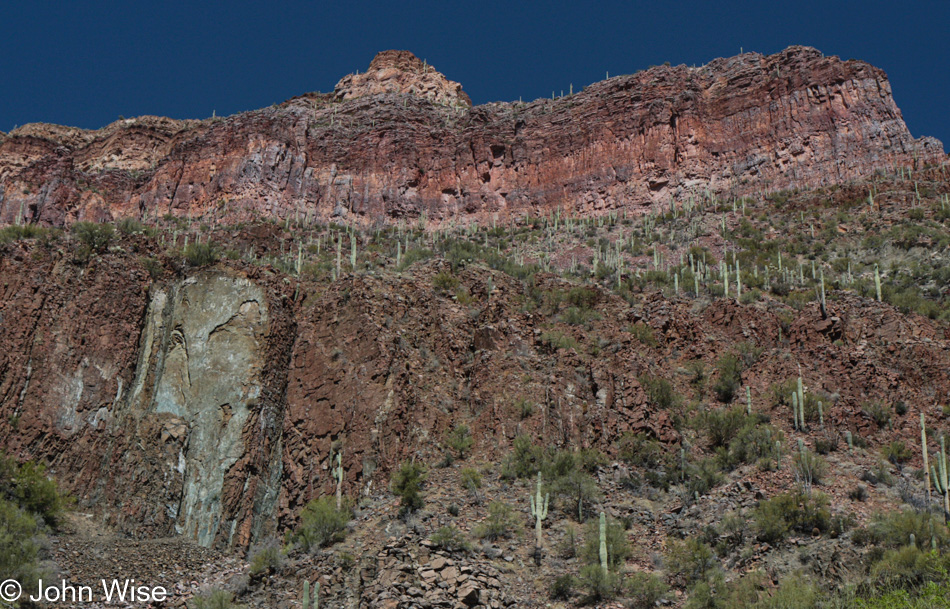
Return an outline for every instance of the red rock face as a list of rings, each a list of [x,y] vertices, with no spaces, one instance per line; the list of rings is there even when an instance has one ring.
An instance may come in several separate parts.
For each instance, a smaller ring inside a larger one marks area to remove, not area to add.
[[[913,139],[903,122],[884,72],[865,63],[823,56],[812,48],[792,47],[771,57],[748,53],[698,67],[660,67],[599,82],[572,96],[526,103],[493,103],[469,109],[459,83],[452,83],[405,51],[378,54],[367,73],[343,78],[332,95],[308,94],[277,106],[220,119],[186,122],[150,118],[125,120],[95,132],[47,126],[24,126],[0,141],[0,223],[22,218],[57,225],[83,219],[146,218],[168,213],[214,221],[234,221],[258,216],[336,218],[363,224],[424,216],[434,221],[553,210],[590,214],[686,199],[708,191],[732,195],[841,182],[885,168],[947,162],[941,143],[931,138]]]

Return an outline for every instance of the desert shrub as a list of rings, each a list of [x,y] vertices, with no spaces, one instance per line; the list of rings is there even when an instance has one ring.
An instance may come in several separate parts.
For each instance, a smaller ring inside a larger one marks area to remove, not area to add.
[[[148,257],[141,257],[140,261],[143,267],[149,275],[152,280],[157,279],[161,277],[164,269],[161,263],[154,258]]]
[[[898,440],[890,443],[882,449],[882,455],[886,460],[900,468],[904,464],[912,458],[912,452],[903,441]]]
[[[491,541],[509,537],[514,531],[517,525],[512,508],[508,504],[498,501],[492,501],[488,507],[488,516],[486,520],[481,523],[475,528],[474,533],[477,537]]]
[[[463,424],[458,424],[446,437],[446,445],[451,449],[455,451],[459,459],[463,459],[474,444],[474,440],[467,425]]]
[[[482,487],[482,478],[480,473],[474,468],[470,467],[460,469],[460,486],[477,497],[477,490]]]
[[[188,245],[184,251],[184,256],[189,265],[196,267],[206,266],[214,263],[220,258],[215,244],[209,241],[204,243],[193,243]]]
[[[391,487],[394,494],[401,499],[401,513],[405,516],[419,509],[424,505],[421,490],[426,477],[425,467],[414,462],[404,462],[394,473],[391,479]]]
[[[942,555],[935,551],[923,551],[915,545],[906,545],[901,548],[886,550],[881,557],[870,565],[869,578],[871,584],[880,589],[916,589],[928,582],[947,582],[950,577],[950,555]]]
[[[709,411],[699,419],[712,449],[728,445],[746,422],[746,415],[744,409],[740,407],[735,407],[724,411]]]
[[[516,413],[521,420],[523,420],[531,416],[534,412],[534,405],[531,401],[524,398],[519,398],[515,401],[514,406]]]
[[[885,427],[891,421],[891,413],[889,408],[882,403],[877,401],[873,401],[867,402],[862,406],[863,413],[876,423],[879,428]]]
[[[778,495],[770,499],[762,501],[755,509],[753,515],[758,538],[763,541],[774,544],[783,540],[790,531],[812,535],[816,530],[820,533],[828,531],[833,523],[828,508],[829,500],[824,494],[815,492],[807,495],[802,489]]]
[[[243,609],[246,606],[234,603],[234,594],[225,590],[214,590],[194,596],[189,603],[189,609]]]
[[[449,551],[470,551],[471,545],[460,530],[453,526],[445,526],[438,529],[429,540],[438,548]]]
[[[545,452],[543,448],[534,444],[529,436],[520,435],[513,441],[513,450],[506,458],[502,468],[502,476],[506,478],[528,478],[534,476],[543,467],[545,460]]]
[[[576,307],[569,307],[560,315],[562,322],[572,325],[582,325],[586,326],[592,321],[596,321],[603,317],[595,311],[588,309],[583,309]]]
[[[717,364],[719,375],[713,386],[713,390],[719,400],[724,403],[728,403],[732,401],[741,383],[742,362],[738,355],[729,353],[720,358]]]
[[[655,468],[662,464],[665,457],[665,453],[660,443],[646,434],[625,432],[619,440],[619,456],[627,463],[640,467]]]
[[[730,441],[727,447],[721,447],[717,452],[717,458],[724,469],[731,469],[741,464],[754,463],[761,463],[765,460],[770,461],[777,458],[776,440],[780,442],[784,439],[783,433],[770,425],[759,425],[754,418],[746,418],[740,429]]]
[[[555,578],[551,585],[550,592],[550,596],[552,600],[566,600],[570,599],[574,592],[575,578],[569,574],[564,574]]]
[[[295,538],[303,547],[307,551],[328,546],[343,539],[347,523],[350,518],[350,512],[346,509],[337,510],[334,497],[324,496],[309,502],[302,512],[300,525],[296,533]]]
[[[576,287],[569,290],[566,296],[566,301],[579,309],[586,310],[591,309],[596,302],[598,294],[596,290],[584,287]]]
[[[66,507],[66,499],[59,491],[56,482],[47,477],[44,465],[30,461],[18,464],[11,458],[0,455],[0,498],[5,498],[29,514],[36,517],[42,522],[53,527],[57,525]]]
[[[586,592],[585,603],[591,604],[597,602],[614,598],[621,591],[621,579],[616,573],[609,571],[605,573],[600,566],[591,564],[582,568],[577,581],[580,586]]]
[[[72,232],[89,251],[93,253],[101,253],[108,247],[114,236],[114,227],[110,224],[101,224],[90,222],[78,222],[72,226]]]
[[[625,595],[628,599],[630,609],[652,609],[665,597],[669,589],[663,579],[652,573],[635,572],[630,575],[625,584]]]
[[[660,409],[667,410],[674,408],[678,402],[678,398],[671,383],[664,378],[652,376],[644,376],[639,379],[640,384],[644,389],[651,404]]]
[[[631,554],[631,548],[622,524],[611,518],[607,518],[605,536],[608,558],[608,569],[615,571],[621,570],[626,560]],[[585,563],[596,566],[600,569],[600,527],[598,518],[589,519],[585,526],[584,544],[581,549],[580,556]]]
[[[3,574],[4,579],[11,578],[17,581],[26,589],[32,588],[38,577],[36,569],[39,548],[35,540],[39,532],[39,527],[36,519],[12,502],[4,499],[0,499],[0,570]]]
[[[249,570],[250,575],[256,575],[275,572],[280,568],[283,561],[283,554],[277,539],[269,538],[251,548],[248,556],[250,565]]]
[[[687,495],[690,500],[697,495],[703,495],[713,488],[721,484],[724,478],[719,469],[716,458],[707,458],[688,465],[685,474]]]
[[[717,560],[713,551],[708,545],[694,537],[681,541],[674,541],[670,544],[666,556],[666,562],[667,570],[673,578],[688,585],[698,581],[705,581],[707,577],[718,564]]]
[[[932,513],[909,510],[901,510],[876,514],[866,529],[866,538],[868,542],[888,548],[897,548],[909,544],[910,536],[914,534],[918,547],[928,550],[931,546],[931,538],[942,550],[950,541],[950,533],[942,518]]]
[[[655,337],[653,328],[647,324],[642,322],[637,322],[628,327],[628,330],[633,336],[637,340],[642,344],[649,347],[656,347],[658,343]]]
[[[555,495],[564,499],[564,507],[577,518],[578,522],[582,522],[589,511],[591,503],[599,496],[599,490],[592,476],[580,468],[573,467],[554,478],[550,485],[551,490]]]
[[[129,235],[141,233],[145,231],[144,225],[139,221],[133,218],[127,218],[129,217],[118,220],[117,227],[120,233],[124,235]]]
[[[459,280],[450,273],[446,271],[441,271],[434,276],[432,282],[433,286],[437,292],[444,293],[449,293],[454,291],[459,285]]]
[[[557,331],[551,331],[549,332],[543,332],[541,336],[541,341],[554,349],[578,349],[578,343],[570,336]]]
[[[827,474],[828,468],[826,461],[818,455],[806,449],[794,453],[793,462],[796,475],[807,487],[813,484],[820,485]]]
[[[0,244],[4,244],[23,239],[30,239],[47,236],[50,232],[48,229],[35,224],[25,224],[23,225],[13,225],[0,228]]]

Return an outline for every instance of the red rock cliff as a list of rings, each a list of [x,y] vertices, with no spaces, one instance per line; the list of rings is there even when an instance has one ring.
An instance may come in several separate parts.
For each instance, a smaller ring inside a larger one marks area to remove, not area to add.
[[[681,199],[706,191],[739,194],[844,181],[883,168],[946,162],[941,143],[931,138],[914,139],[906,128],[884,72],[863,62],[827,57],[812,48],[793,47],[771,56],[748,53],[697,67],[660,67],[599,82],[572,96],[526,103],[494,103],[472,108],[461,88],[407,52],[388,51],[377,56],[366,74],[345,76],[331,95],[309,94],[272,107],[218,119],[185,122],[151,117],[123,120],[95,132],[47,125],[26,125],[0,141],[0,223],[20,218],[56,225],[78,220],[171,214],[231,221],[257,215],[322,218],[341,216],[364,224],[426,214],[430,220],[561,207],[586,214]]]

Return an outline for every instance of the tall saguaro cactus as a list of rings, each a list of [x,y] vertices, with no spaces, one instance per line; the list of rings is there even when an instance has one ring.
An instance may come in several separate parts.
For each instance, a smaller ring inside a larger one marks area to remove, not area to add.
[[[941,437],[941,450],[937,458],[938,465],[936,469],[932,468],[931,473],[934,480],[934,485],[938,492],[943,495],[945,521],[950,522],[950,484],[948,484],[948,472],[945,442],[945,437]]]
[[[921,434],[921,445],[923,461],[923,470],[925,478],[925,484],[927,495],[927,502],[929,507],[931,500],[931,483],[928,453],[925,419],[924,413],[920,412]]]
[[[332,474],[336,482],[336,506],[338,511],[342,509],[342,487],[343,477],[342,454],[342,449],[336,453],[336,464],[332,469]]]
[[[536,542],[535,553],[535,557],[536,563],[540,566],[542,551],[542,521],[545,520],[548,514],[549,494],[545,494],[542,499],[541,484],[541,473],[538,471],[536,493],[533,497],[529,495],[530,501],[531,514],[535,519]]]
[[[608,574],[608,557],[606,537],[606,517],[604,512],[601,511],[599,521],[599,557],[602,570],[605,576]]]

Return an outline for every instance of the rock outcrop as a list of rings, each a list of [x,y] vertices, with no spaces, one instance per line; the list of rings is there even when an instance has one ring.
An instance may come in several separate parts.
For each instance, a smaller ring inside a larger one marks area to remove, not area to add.
[[[383,51],[376,56],[365,73],[348,75],[339,81],[334,90],[334,97],[338,102],[366,96],[372,96],[389,93],[408,94],[424,98],[436,104],[457,107],[472,107],[472,102],[459,83],[447,80],[443,75],[408,51]]]
[[[94,132],[42,125],[21,126],[0,143],[0,223],[13,223],[19,219],[53,225],[125,217],[152,218],[166,214],[229,222],[257,217],[335,219],[364,225],[425,215],[431,221],[562,210],[577,214],[601,214],[613,209],[642,209],[711,192],[730,196],[847,181],[883,168],[946,163],[941,143],[931,138],[914,139],[906,128],[884,72],[863,62],[824,56],[812,48],[794,47],[770,56],[748,53],[696,67],[662,66],[592,84],[575,95],[526,103],[495,103],[469,108],[462,89],[406,52],[381,52],[365,74],[344,77],[333,94],[309,94],[272,107],[224,118],[184,122],[150,118],[124,120]]]

